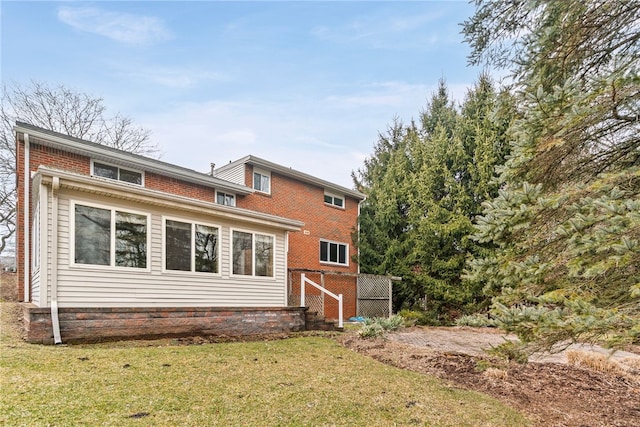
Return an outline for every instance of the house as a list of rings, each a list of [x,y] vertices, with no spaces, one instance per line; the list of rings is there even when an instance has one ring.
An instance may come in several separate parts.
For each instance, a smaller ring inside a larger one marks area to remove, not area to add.
[[[355,265],[351,236],[356,225],[362,194],[250,155],[206,174],[18,122],[15,127],[18,195],[16,260],[19,290],[24,306],[27,341],[36,342],[67,342],[122,338],[208,334],[237,335],[301,330],[305,328],[305,309],[299,306],[299,279],[302,272],[323,281],[328,273],[332,278],[324,286],[346,295],[342,315],[356,315]],[[326,317],[337,317],[336,307],[327,304]]]

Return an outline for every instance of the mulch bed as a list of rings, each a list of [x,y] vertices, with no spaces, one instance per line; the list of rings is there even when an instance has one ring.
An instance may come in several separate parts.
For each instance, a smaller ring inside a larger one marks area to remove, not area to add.
[[[623,377],[564,364],[531,362],[525,365],[504,362],[478,356],[443,352],[390,341],[381,338],[373,339],[362,339],[354,334],[345,334],[337,339],[346,347],[380,361],[400,368],[435,376],[450,382],[459,387],[488,394],[515,408],[529,417],[535,426],[640,426],[640,380],[632,377]],[[485,369],[489,366],[499,366],[499,369]]]

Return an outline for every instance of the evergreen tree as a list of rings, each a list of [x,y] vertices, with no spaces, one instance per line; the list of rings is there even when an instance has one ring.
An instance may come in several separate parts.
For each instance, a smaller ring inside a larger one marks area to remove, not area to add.
[[[469,282],[484,287],[487,294],[496,296],[492,312],[506,331],[516,332],[525,342],[548,349],[558,342],[568,340],[606,340],[612,345],[638,341],[640,336],[640,114],[640,3],[636,1],[501,1],[478,1],[475,15],[465,23],[464,31],[474,50],[471,60],[510,68],[523,117],[512,126],[511,155],[501,174],[501,188],[499,196],[484,205],[484,213],[478,220],[475,238],[478,242],[496,245],[497,251],[476,258],[469,265]]]
[[[492,182],[494,166],[504,161],[506,152],[503,133],[510,123],[513,109],[497,109],[499,101],[510,102],[508,94],[497,94],[489,78],[483,74],[476,86],[469,91],[461,109],[456,108],[449,95],[446,85],[442,82],[422,113],[418,124],[402,125],[396,121],[387,134],[380,137],[373,156],[355,178],[360,189],[368,195],[360,214],[359,262],[363,272],[398,275],[404,279],[394,290],[395,309],[421,307],[431,313],[433,322],[445,322],[460,314],[482,305],[483,299],[480,291],[462,282],[461,275],[467,256],[480,250],[483,245],[470,241],[468,237],[473,230],[472,219],[480,210],[480,203],[498,189]]]

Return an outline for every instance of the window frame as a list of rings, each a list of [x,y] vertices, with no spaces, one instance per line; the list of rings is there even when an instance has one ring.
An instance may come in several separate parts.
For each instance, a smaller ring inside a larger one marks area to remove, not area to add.
[[[325,190],[323,200],[325,204],[325,205],[333,207],[344,210],[346,207],[346,198],[345,196],[341,196],[335,193],[330,192]],[[341,205],[336,204],[334,200],[338,199],[342,201]],[[331,198],[331,203],[326,200],[327,196]]]
[[[145,176],[144,171],[133,168],[126,167],[122,167],[118,165],[94,159],[91,159],[90,172],[91,176],[102,179],[106,179],[111,181],[115,181],[121,183],[143,187],[145,186]],[[98,163],[102,165],[113,167],[118,169],[118,178],[116,179],[111,178],[98,175],[95,174],[95,163]],[[140,184],[134,183],[120,179],[121,169],[129,172],[139,173],[141,177],[141,181]]]
[[[215,194],[216,200],[216,204],[219,204],[225,206],[236,207],[236,194],[216,190]],[[225,197],[225,201],[227,197],[231,197],[234,203],[230,204],[224,203],[219,203],[218,199],[219,195]]]
[[[259,168],[253,168],[252,179],[252,188],[257,192],[259,192],[265,194],[271,194],[272,188],[272,176],[270,172]],[[267,192],[261,189],[256,188],[256,175],[259,175],[268,178],[269,187]]]
[[[218,277],[222,276],[222,239],[223,229],[221,225],[204,221],[193,220],[182,217],[166,216],[162,216],[162,261],[161,271],[164,273],[186,275],[203,275],[207,277]],[[166,234],[166,225],[167,221],[172,221],[190,224],[190,271],[167,269],[166,266],[167,253]],[[196,256],[195,238],[197,225],[214,228],[217,228],[217,272],[196,271]]]
[[[151,272],[151,214],[147,212],[137,210],[126,207],[122,207],[78,200],[69,200],[69,266],[75,268],[128,271],[135,272]],[[76,254],[76,205],[105,210],[110,210],[110,232],[109,265],[82,263],[75,262]],[[145,216],[146,237],[145,241],[146,247],[146,267],[142,268],[116,265],[116,212]]]
[[[276,281],[276,252],[277,239],[275,234],[239,228],[230,228],[229,233],[229,273],[231,277],[238,278],[245,278],[255,280],[263,280]],[[252,252],[252,274],[250,275],[234,273],[234,232],[246,233],[252,236],[251,242],[252,244],[251,248]],[[256,275],[256,253],[255,249],[256,241],[256,235],[271,237],[273,246],[272,249],[272,258],[271,267],[273,275],[269,276]]]
[[[341,242],[334,241],[326,239],[320,239],[318,248],[319,250],[319,262],[322,264],[327,264],[336,266],[349,267],[349,244]],[[332,244],[337,246],[337,257],[338,261],[336,262],[330,260],[330,248]],[[339,263],[340,255],[340,246],[345,246],[345,263]],[[328,244],[327,251],[327,260],[322,260],[322,244],[324,243]]]

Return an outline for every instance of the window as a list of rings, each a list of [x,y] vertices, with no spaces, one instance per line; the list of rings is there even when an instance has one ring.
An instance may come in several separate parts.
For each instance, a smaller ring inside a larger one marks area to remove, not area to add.
[[[260,171],[254,171],[253,178],[253,188],[258,191],[265,193],[270,193],[270,176],[268,173]]]
[[[348,245],[342,243],[320,240],[320,261],[326,263],[336,264],[343,265],[348,265]]]
[[[125,169],[115,166],[93,161],[93,170],[92,175],[101,177],[135,184],[142,185],[143,181],[143,176],[142,172]]]
[[[165,270],[212,273],[219,273],[219,228],[215,226],[192,223],[166,219],[165,224]]]
[[[147,229],[148,219],[147,215],[128,212],[113,209],[74,204],[74,264],[81,264],[136,268],[147,268]]]
[[[235,195],[221,192],[217,192],[216,195],[216,199],[218,204],[230,206],[235,206]]]
[[[324,196],[324,203],[329,204],[337,207],[344,208],[344,197],[337,196],[329,193],[325,193]]]
[[[274,236],[234,230],[232,233],[232,274],[239,275],[273,277],[274,273],[273,267],[274,259]]]

